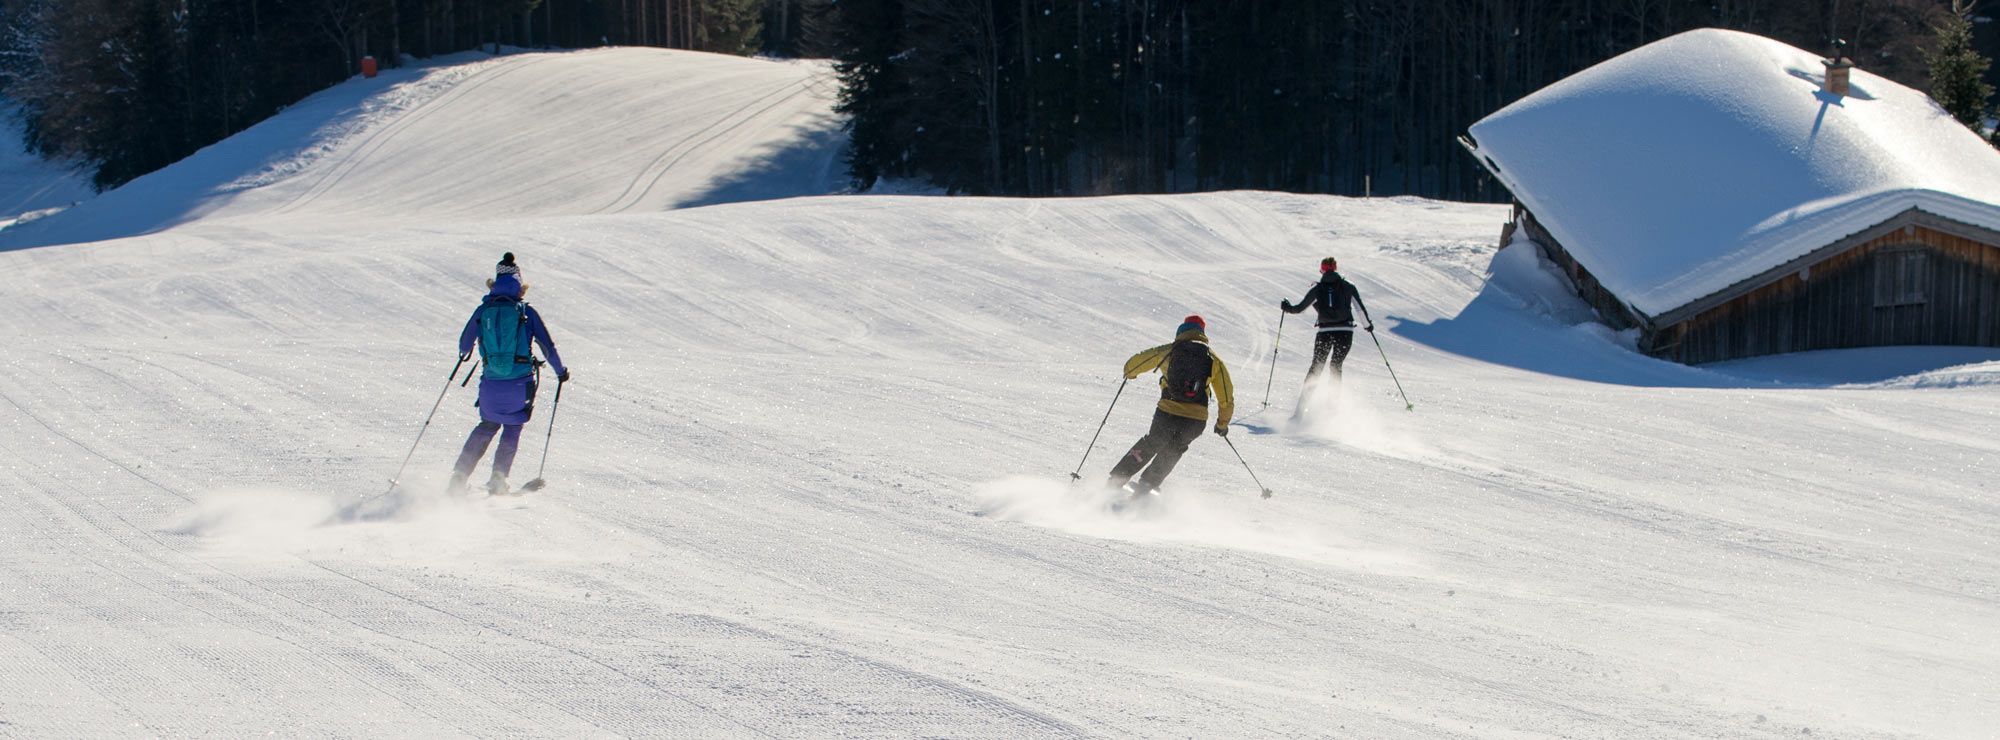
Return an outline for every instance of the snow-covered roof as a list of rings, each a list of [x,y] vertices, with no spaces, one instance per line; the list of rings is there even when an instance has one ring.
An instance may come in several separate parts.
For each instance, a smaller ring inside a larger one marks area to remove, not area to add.
[[[1733,31],[1706,29],[1675,35],[1599,64],[1515,102],[1470,127],[1475,151],[1551,234],[1608,289],[1649,317],[1689,305],[1912,209],[2000,231],[2000,153],[1918,91],[1855,68],[1850,96],[1835,97],[1820,91],[1824,69],[1819,56],[1770,39]]]

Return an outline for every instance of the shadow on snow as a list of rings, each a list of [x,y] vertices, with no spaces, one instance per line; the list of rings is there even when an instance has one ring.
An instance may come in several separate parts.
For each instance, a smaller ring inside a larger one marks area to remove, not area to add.
[[[1903,346],[1811,351],[1690,367],[1650,357],[1633,350],[1628,340],[1596,321],[1571,324],[1532,311],[1530,303],[1490,283],[1454,317],[1429,322],[1403,321],[1394,333],[1433,348],[1471,359],[1557,377],[1625,386],[1685,388],[1820,388],[1887,384],[1902,387],[1949,387],[2000,384],[2000,367],[1968,368],[1962,366],[2000,362],[2000,348],[1957,346]],[[1922,376],[1959,367],[1952,381],[1926,382]]]

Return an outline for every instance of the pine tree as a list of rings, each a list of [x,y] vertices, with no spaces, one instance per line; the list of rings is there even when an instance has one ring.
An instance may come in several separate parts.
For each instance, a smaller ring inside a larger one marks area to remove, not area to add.
[[[781,57],[815,59],[832,57],[839,50],[835,13],[838,6],[837,0],[766,0],[761,32],[763,52]]]
[[[1966,8],[1955,2],[1950,16],[1937,29],[1937,44],[1928,55],[1931,75],[1931,96],[1953,117],[1976,131],[1980,131],[1994,88],[1982,79],[1991,61],[1971,47],[1971,24],[1966,17]]]
[[[907,82],[901,68],[903,37],[903,0],[845,0],[836,6],[834,21],[843,44],[837,55],[836,71],[842,83],[837,111],[847,116],[846,126],[850,136],[847,161],[854,187],[868,190],[882,177],[902,176],[911,134],[904,108],[910,101]]]
[[[708,0],[701,4],[699,35],[695,47],[701,50],[722,53],[745,55],[757,52],[763,28],[761,13],[761,0]]]

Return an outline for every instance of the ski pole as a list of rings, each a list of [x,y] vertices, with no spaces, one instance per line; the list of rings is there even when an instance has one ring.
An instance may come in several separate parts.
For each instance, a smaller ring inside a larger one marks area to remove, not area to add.
[[[1262,498],[1268,499],[1272,497],[1273,491],[1269,488],[1264,486],[1255,474],[1246,461],[1228,437],[1225,434],[1223,437],[1225,441],[1253,479],[1261,490]]]
[[[1391,375],[1402,398],[1406,402],[1406,411],[1413,411],[1414,407],[1404,391],[1386,355],[1379,340],[1371,329],[1368,333],[1378,348],[1386,367]],[[1372,318],[1369,324],[1372,328]]]
[[[545,487],[546,482],[543,477],[546,467],[546,462],[556,414],[559,407],[561,392],[565,382],[559,380],[557,390],[550,410],[548,428],[545,434],[544,448],[538,470],[537,477],[523,485],[523,490],[535,491]]]
[[[1080,472],[1094,448],[1095,444],[1108,420],[1123,390],[1129,382],[1129,378],[1122,380],[1112,402],[1091,441],[1091,442],[1077,468],[1072,474],[1072,481],[1081,481]]]
[[[417,437],[395,475],[391,478],[388,489],[384,491],[383,495],[393,492],[399,483],[400,477],[405,470],[441,403],[445,395],[457,378],[457,373],[463,366],[466,355],[461,355],[458,360],[433,406],[425,419]]]
[[[1282,328],[1286,314],[1281,313],[1276,338],[1274,339],[1273,356],[1270,369],[1270,374],[1267,380],[1267,387],[1262,406],[1268,409],[1270,393],[1275,376],[1275,369],[1279,353],[1279,347],[1282,337]]]
[[[473,368],[468,373],[465,379],[460,383],[460,387],[466,387],[472,378],[477,375],[481,364],[483,361],[483,357],[475,362]]]

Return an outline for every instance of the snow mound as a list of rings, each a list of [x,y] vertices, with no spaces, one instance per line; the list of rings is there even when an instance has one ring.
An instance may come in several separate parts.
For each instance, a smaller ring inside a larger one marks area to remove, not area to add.
[[[1926,388],[1980,388],[2000,386],[2000,362],[1988,362],[1925,372],[1880,384],[1881,387]]]
[[[1574,285],[1543,254],[1540,246],[1517,233],[1512,242],[1495,253],[1488,267],[1488,286],[1502,292],[1517,303],[1523,311],[1569,326],[1599,323],[1596,313],[1576,295]]]
[[[2000,228],[2000,154],[1919,92],[1856,68],[1853,94],[1840,99],[1821,92],[1819,56],[1769,39],[1733,31],[1704,29],[1667,38],[1585,70],[1506,107],[1470,127],[1476,152],[1553,235],[1609,289],[1646,315],[1657,316],[1706,297],[1913,208],[1969,224]]]

